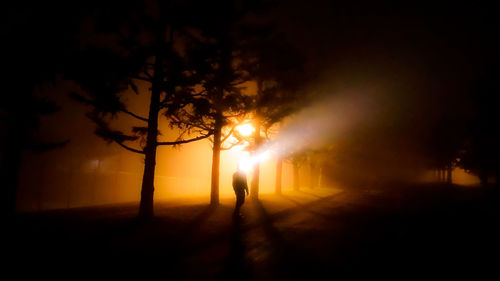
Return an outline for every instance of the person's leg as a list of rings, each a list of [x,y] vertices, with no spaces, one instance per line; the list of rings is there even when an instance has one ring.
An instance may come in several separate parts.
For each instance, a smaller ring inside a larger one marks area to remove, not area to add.
[[[240,210],[242,205],[244,201],[244,195],[240,194],[237,194],[237,198],[236,202],[235,211],[234,213],[239,215],[240,214]]]
[[[238,207],[239,203],[238,200],[238,196],[236,199],[234,210],[234,212],[232,213],[237,214],[238,212]]]

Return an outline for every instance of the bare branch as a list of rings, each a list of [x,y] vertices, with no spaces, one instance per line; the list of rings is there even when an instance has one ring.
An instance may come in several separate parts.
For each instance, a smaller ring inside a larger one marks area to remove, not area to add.
[[[150,72],[149,74],[147,67],[146,70],[145,68],[143,72],[147,77],[147,78],[151,80],[152,82],[153,78],[153,76]],[[153,64],[152,66],[154,66]]]
[[[171,124],[178,126],[181,124],[183,124],[194,128],[198,128],[205,131],[210,131],[214,129],[207,126],[202,122],[191,122],[187,120],[196,120],[195,116],[191,114],[184,110],[181,110],[180,113],[181,114],[187,117],[187,119],[183,118],[181,118],[175,114],[168,117],[172,118],[171,119]]]
[[[139,75],[135,75],[131,76],[131,78],[140,80],[145,81],[151,83],[152,83],[152,79],[151,79],[147,77],[143,77]]]
[[[221,147],[220,150],[224,151],[232,149],[234,147],[239,145],[243,143],[243,140],[239,140],[238,142],[232,144],[228,147]]]
[[[206,96],[207,91],[205,90],[201,90],[200,92],[193,94],[190,96],[195,97]]]
[[[242,85],[243,84],[249,81],[247,80],[241,80],[243,81],[239,81],[228,84],[233,87]]]
[[[121,142],[115,141],[115,142],[124,148],[130,151],[141,154],[145,154],[146,153],[142,150],[138,150],[130,147],[126,145]]]
[[[135,114],[125,109],[122,109],[121,111],[137,119],[147,122],[149,122],[149,119],[147,118],[142,117]]]
[[[157,142],[157,145],[175,145],[187,143],[195,141],[200,140],[207,138],[213,134],[213,132],[211,132],[205,135],[199,136],[191,139],[174,141],[170,142]]]
[[[233,133],[236,126],[237,125],[234,125],[225,137],[221,140],[221,144],[225,142],[229,137]]]

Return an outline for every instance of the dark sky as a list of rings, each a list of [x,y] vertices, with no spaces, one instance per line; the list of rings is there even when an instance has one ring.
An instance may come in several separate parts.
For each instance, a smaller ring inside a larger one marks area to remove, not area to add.
[[[484,59],[485,51],[490,52],[496,50],[494,42],[498,24],[493,7],[487,3],[463,4],[450,2],[428,3],[424,1],[396,1],[392,2],[376,1],[359,2],[355,1],[331,1],[314,0],[310,1],[284,1],[278,16],[284,23],[284,27],[300,45],[314,53],[327,63],[349,56],[361,58],[371,58],[406,57],[410,60],[415,57],[432,61],[452,60],[463,55],[468,60]]]
[[[400,71],[416,72],[420,75],[450,79],[473,77],[482,73],[483,69],[496,53],[498,46],[496,39],[498,24],[497,15],[492,5],[485,1],[470,3],[459,3],[455,1],[333,1],[320,0],[299,1],[262,1],[271,2],[269,18],[276,22],[278,29],[286,33],[289,40],[295,44],[305,53],[312,71],[323,74],[345,68],[359,68],[399,72]],[[45,53],[45,57],[57,56],[53,52],[64,53],[64,39],[76,29],[81,15],[94,7],[101,7],[119,12],[121,6],[108,3],[104,5],[98,1],[77,1],[71,5],[50,1],[46,3],[26,4],[9,4],[7,17],[2,20],[2,33],[7,35],[7,46],[27,53],[34,44]],[[39,59],[47,65],[47,60]],[[32,50],[37,55],[41,53]]]

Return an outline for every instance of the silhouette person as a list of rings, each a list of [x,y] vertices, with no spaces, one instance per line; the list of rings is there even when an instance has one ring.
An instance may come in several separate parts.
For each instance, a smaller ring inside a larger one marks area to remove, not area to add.
[[[236,195],[236,203],[234,211],[234,215],[237,216],[242,216],[240,212],[241,207],[243,204],[245,200],[245,191],[247,196],[249,193],[247,184],[247,180],[245,172],[241,170],[239,166],[238,166],[237,170],[233,175],[233,179],[232,183],[234,191]]]

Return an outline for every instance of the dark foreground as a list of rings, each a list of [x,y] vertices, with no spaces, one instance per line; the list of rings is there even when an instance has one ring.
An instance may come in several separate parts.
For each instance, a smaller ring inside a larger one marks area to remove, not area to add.
[[[31,276],[71,279],[86,277],[91,279],[130,277],[141,274],[141,280],[150,277],[174,280],[332,280],[338,277],[390,277],[404,280],[415,277],[430,278],[472,277],[476,280],[485,277],[493,281],[499,276],[500,262],[497,197],[496,192],[479,188],[424,185],[364,190],[307,190],[287,193],[283,196],[263,195],[259,202],[246,202],[243,209],[245,218],[232,220],[233,199],[224,201],[218,208],[211,208],[197,199],[157,203],[157,218],[142,223],[134,219],[137,206],[127,205],[49,212],[42,214],[20,215],[4,252],[3,266],[18,277]]]

